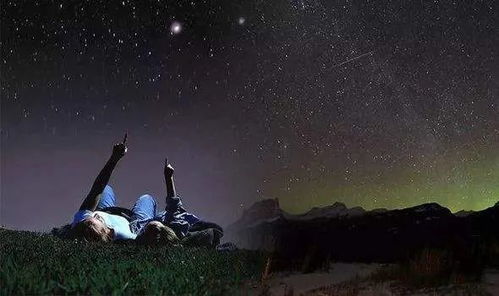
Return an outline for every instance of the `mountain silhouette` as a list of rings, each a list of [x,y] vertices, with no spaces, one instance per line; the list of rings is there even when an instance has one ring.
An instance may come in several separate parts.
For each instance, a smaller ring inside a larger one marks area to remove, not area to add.
[[[228,237],[242,247],[252,249],[261,249],[274,252],[287,260],[302,260],[309,255],[320,261],[326,259],[332,260],[368,262],[390,262],[404,259],[425,248],[437,248],[451,251],[458,258],[468,257],[470,252],[487,252],[490,248],[499,246],[499,202],[494,206],[481,211],[453,213],[448,209],[436,203],[427,203],[408,208],[391,210],[379,209],[367,211],[359,207],[349,208],[338,202],[326,207],[316,207],[301,215],[290,214],[280,209],[278,199],[259,201],[244,212],[242,218],[227,227]]]

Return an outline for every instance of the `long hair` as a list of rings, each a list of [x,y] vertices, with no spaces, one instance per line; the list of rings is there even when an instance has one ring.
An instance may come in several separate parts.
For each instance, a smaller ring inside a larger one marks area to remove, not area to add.
[[[177,246],[181,245],[180,244],[180,240],[175,233],[171,228],[159,222],[155,223],[151,222],[151,223],[145,226],[139,234],[136,239],[137,243],[141,244],[150,245]],[[147,234],[148,228],[155,228],[157,233],[153,236]]]
[[[73,225],[71,232],[71,238],[87,241],[111,242],[113,239],[112,232],[104,232],[97,228],[91,220],[87,219]]]

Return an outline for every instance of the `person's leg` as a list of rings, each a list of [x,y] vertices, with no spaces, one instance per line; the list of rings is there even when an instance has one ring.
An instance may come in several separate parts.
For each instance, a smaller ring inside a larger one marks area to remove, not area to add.
[[[100,198],[99,203],[96,209],[97,210],[101,210],[105,208],[111,207],[115,207],[116,205],[116,197],[114,192],[111,186],[107,185],[106,186],[103,191],[100,195]]]
[[[132,208],[131,225],[132,232],[136,233],[136,234],[140,233],[143,228],[151,221],[155,218],[156,214],[156,206],[157,208],[156,200],[150,195],[147,194],[140,196]]]
[[[145,194],[138,198],[138,199],[132,209],[132,221],[135,220],[142,220],[153,219],[156,215],[156,208],[157,206],[156,201],[151,195]]]

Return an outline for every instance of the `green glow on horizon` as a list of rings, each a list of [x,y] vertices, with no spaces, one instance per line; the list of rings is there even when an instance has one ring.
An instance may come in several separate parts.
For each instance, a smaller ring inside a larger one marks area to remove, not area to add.
[[[345,203],[349,207],[360,206],[366,209],[383,208],[391,209],[408,207],[430,202],[436,202],[448,208],[453,212],[461,210],[481,210],[492,206],[499,201],[499,153],[484,153],[457,160],[449,156],[435,160],[431,167],[420,166],[427,169],[400,168],[396,170],[372,170],[381,173],[375,177],[364,171],[364,176],[352,176],[348,182],[343,180],[332,182],[326,180],[339,180],[338,176],[328,176],[314,181],[302,182],[295,186],[287,195],[277,191],[271,196],[278,196],[283,209],[292,213],[303,213],[315,206],[324,206],[329,205],[337,201]]]

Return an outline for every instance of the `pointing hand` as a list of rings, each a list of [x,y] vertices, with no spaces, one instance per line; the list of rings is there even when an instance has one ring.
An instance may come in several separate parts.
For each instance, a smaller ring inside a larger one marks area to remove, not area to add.
[[[121,159],[126,153],[127,151],[126,140],[127,142],[127,134],[126,132],[124,138],[122,142],[114,145],[113,148],[112,156],[117,159]]]
[[[165,178],[170,178],[172,177],[174,172],[174,168],[169,164],[167,159],[165,158],[164,170],[164,174]]]

